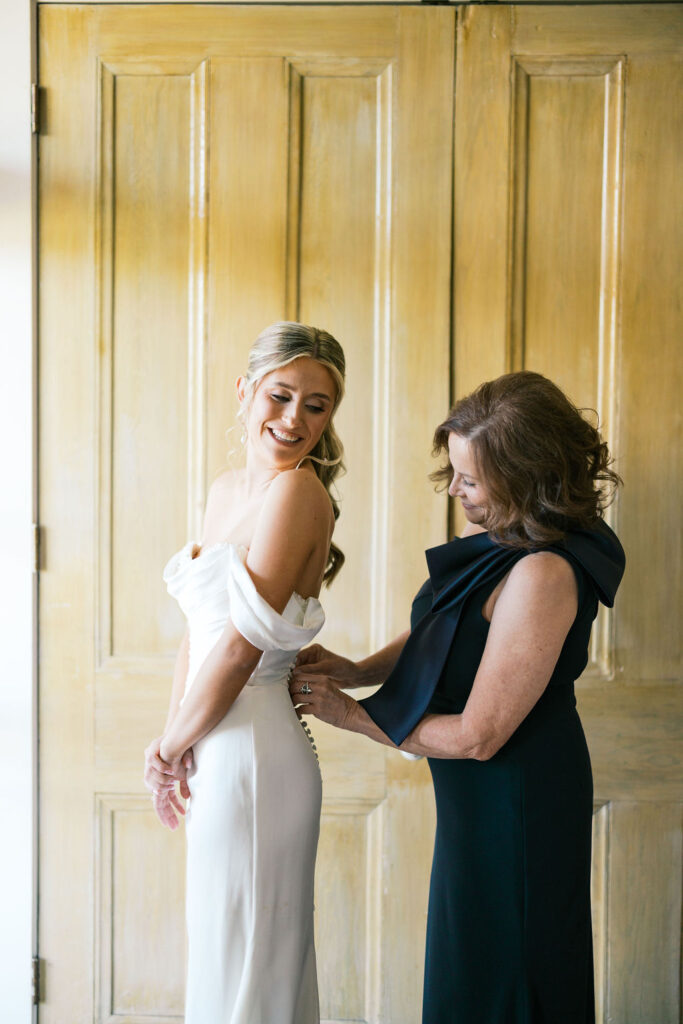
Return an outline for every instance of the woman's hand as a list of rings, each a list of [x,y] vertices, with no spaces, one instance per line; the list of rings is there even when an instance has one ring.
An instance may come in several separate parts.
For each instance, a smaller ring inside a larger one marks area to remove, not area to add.
[[[337,687],[343,689],[354,688],[361,685],[361,674],[357,664],[349,659],[329,651],[319,644],[315,644],[299,652],[292,670],[291,676],[294,683],[300,680],[303,684],[304,677],[310,681],[318,677],[329,680]]]
[[[144,784],[153,794],[160,790],[173,789],[175,781],[170,766],[160,757],[160,747],[163,737],[156,737],[145,750]]]
[[[179,825],[179,820],[178,815],[185,816],[185,809],[174,789],[170,790],[159,790],[152,795],[152,799],[154,810],[161,824],[173,831],[177,829]]]
[[[349,728],[349,723],[358,707],[357,702],[336,686],[330,679],[320,676],[307,676],[301,673],[290,681],[290,695],[297,714],[300,718],[305,714],[311,714],[320,720],[342,729]]]
[[[154,809],[161,823],[173,831],[178,827],[179,822],[176,812],[181,815],[186,814],[175,788],[176,782],[179,782],[180,796],[185,800],[191,795],[186,775],[193,763],[192,750],[186,751],[180,758],[166,762],[161,755],[162,737],[157,737],[145,751],[144,783],[151,790]]]

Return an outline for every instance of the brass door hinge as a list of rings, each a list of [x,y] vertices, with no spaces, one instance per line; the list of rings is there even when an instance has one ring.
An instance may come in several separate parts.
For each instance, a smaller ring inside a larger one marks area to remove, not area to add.
[[[40,1003],[45,1001],[44,990],[44,972],[42,968],[43,963],[38,956],[32,958],[32,1005],[36,1006]]]
[[[36,83],[32,83],[31,88],[31,130],[32,134],[38,134],[40,130],[40,88]]]
[[[42,568],[42,553],[43,549],[42,540],[42,529],[40,525],[34,522],[32,529],[33,529],[33,573],[39,573]]]

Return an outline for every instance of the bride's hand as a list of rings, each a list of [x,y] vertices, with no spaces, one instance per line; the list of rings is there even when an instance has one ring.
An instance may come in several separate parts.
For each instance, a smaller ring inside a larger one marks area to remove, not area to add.
[[[185,809],[174,789],[157,790],[152,796],[154,810],[161,824],[173,831],[177,829],[180,823],[178,815],[185,816]]]
[[[175,761],[167,762],[161,757],[160,748],[163,737],[157,737],[145,751],[145,765],[144,778],[145,784],[152,792],[152,799],[155,812],[161,823],[170,829],[175,830],[179,824],[178,814],[185,816],[185,809],[175,789],[176,782],[179,783],[180,797],[186,799],[191,795],[186,775],[193,763],[192,749],[187,751]]]
[[[173,773],[170,767],[160,756],[160,748],[162,737],[157,737],[149,744],[144,753],[145,762],[144,769],[144,784],[153,794],[160,790],[173,789],[174,785]]]
[[[296,679],[292,679],[289,686],[291,698],[299,718],[310,713],[320,720],[342,729],[347,727],[347,724],[357,705],[356,701],[341,690],[329,679],[318,676],[307,676],[300,674]]]
[[[359,669],[355,662],[329,651],[319,644],[315,644],[299,652],[296,659],[291,675],[293,682],[302,681],[304,676],[309,679],[319,677],[328,679],[338,687],[344,689],[354,688],[361,685]]]

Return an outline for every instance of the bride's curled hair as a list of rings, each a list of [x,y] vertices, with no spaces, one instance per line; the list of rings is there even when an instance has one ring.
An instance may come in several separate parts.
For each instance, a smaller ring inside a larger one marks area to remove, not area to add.
[[[335,430],[333,420],[335,412],[344,394],[346,364],[342,347],[332,335],[321,329],[296,322],[280,321],[269,326],[258,336],[249,353],[246,375],[245,404],[239,415],[243,417],[260,382],[268,373],[302,357],[313,358],[329,371],[336,385],[336,393],[330,418],[317,444],[308,456],[331,501],[335,520],[339,519],[339,504],[331,489],[334,479],[344,471],[343,446]],[[344,561],[344,553],[332,541],[323,580],[328,586],[340,570]]]
[[[498,543],[518,548],[533,549],[561,540],[570,528],[589,528],[603,515],[622,479],[610,467],[613,459],[597,428],[588,422],[557,385],[539,373],[527,371],[506,374],[479,386],[473,393],[459,400],[435,433],[433,455],[448,451],[448,435],[453,432],[469,443],[480,477],[491,498],[483,524]],[[439,484],[449,485],[454,472],[449,463],[430,475]]]

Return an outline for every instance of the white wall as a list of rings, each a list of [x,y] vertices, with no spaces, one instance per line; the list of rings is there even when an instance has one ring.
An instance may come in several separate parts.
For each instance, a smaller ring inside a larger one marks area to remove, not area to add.
[[[31,141],[29,117],[31,70],[29,0],[0,0],[0,254],[0,550],[2,554],[0,577],[0,809],[0,1019],[15,1024],[26,1024],[31,1020],[30,963],[32,952],[32,585],[31,546],[32,498],[32,369],[31,230]]]

